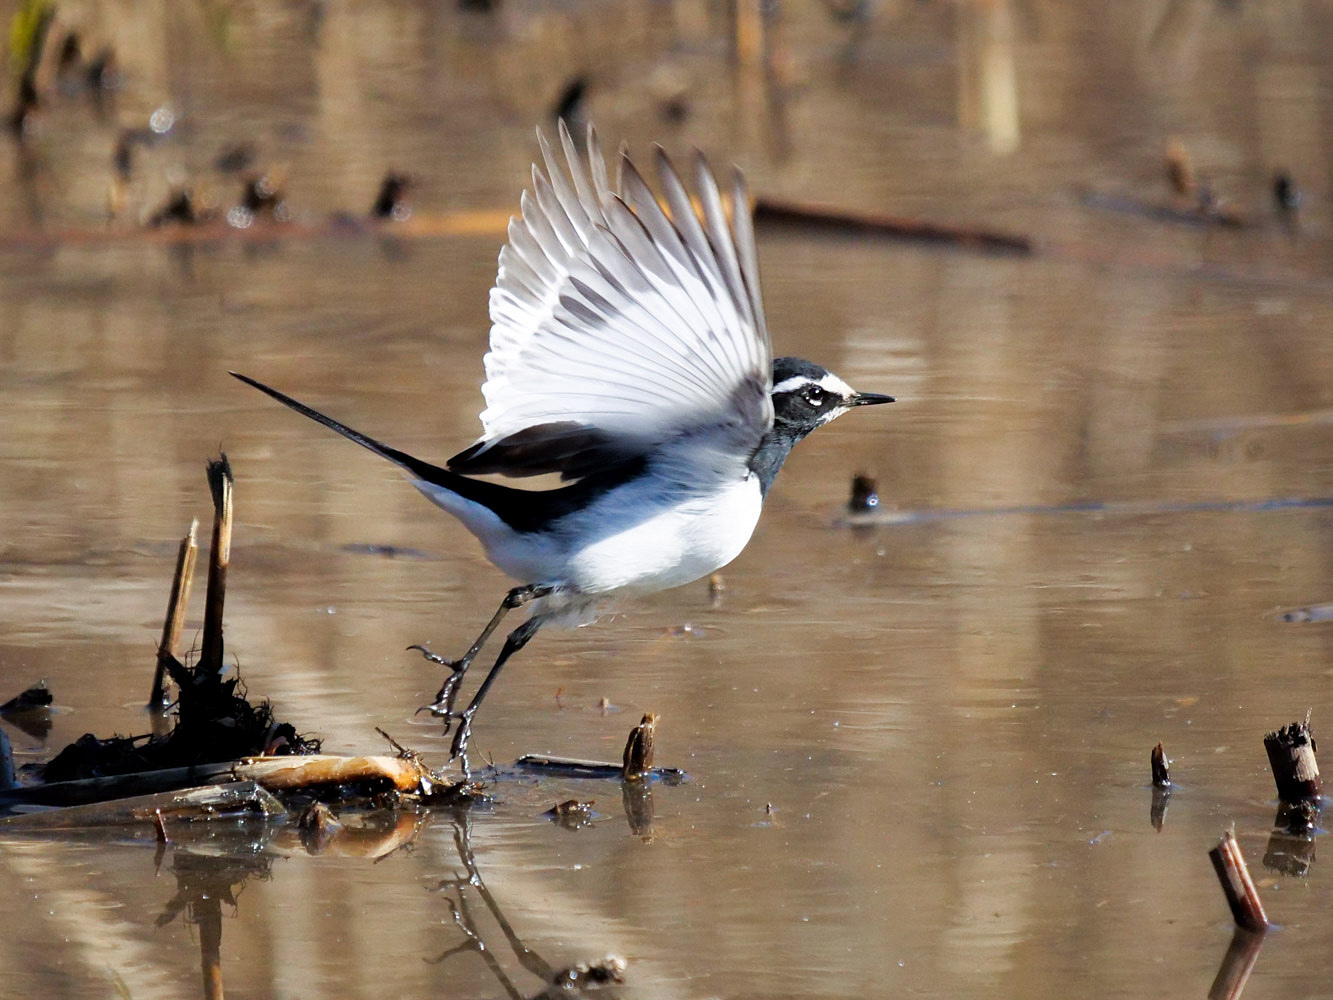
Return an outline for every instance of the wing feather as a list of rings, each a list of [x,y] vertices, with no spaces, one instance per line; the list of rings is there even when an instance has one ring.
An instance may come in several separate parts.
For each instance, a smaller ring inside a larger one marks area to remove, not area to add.
[[[733,303],[741,307],[744,319],[753,324],[748,295],[744,287],[734,240],[722,204],[719,188],[712,172],[702,154],[695,154],[695,180],[703,210],[706,233]],[[743,345],[735,344],[738,349]]]
[[[729,217],[715,178],[700,156],[692,173],[700,207],[697,211],[682,180],[661,148],[654,154],[666,211],[627,156],[620,156],[614,189],[593,130],[588,129],[587,156],[580,156],[563,121],[559,130],[559,155],[539,132],[538,139],[544,170],[534,164],[531,187],[520,200],[520,216],[512,220],[490,300],[491,344],[487,355],[482,437],[449,463],[454,471],[524,475],[555,471],[570,479],[646,457],[685,439],[715,451],[715,468],[741,474],[745,460],[771,426],[771,349],[762,316],[753,231],[739,173],[733,185]]]
[[[759,329],[767,329],[760,290],[756,243],[753,226],[753,215],[748,189],[743,175],[738,168],[733,173],[732,198],[732,227],[735,234],[735,243],[740,259],[740,265],[751,307],[753,319]]]

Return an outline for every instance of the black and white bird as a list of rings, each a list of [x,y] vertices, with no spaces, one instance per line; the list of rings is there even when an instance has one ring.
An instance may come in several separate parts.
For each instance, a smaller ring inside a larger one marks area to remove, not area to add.
[[[562,122],[559,136],[568,168],[562,169],[543,135],[538,137],[546,171],[533,166],[532,187],[521,198],[521,217],[511,220],[490,302],[490,349],[485,358],[483,435],[440,468],[368,437],[245,375],[233,375],[401,467],[427,498],[456,517],[478,538],[491,562],[522,584],[509,591],[481,635],[457,661],[424,654],[452,670],[430,709],[458,723],[451,750],[470,778],[466,755],[472,719],[503,666],[544,624],[585,622],[608,595],[653,592],[699,580],[731,562],[747,544],[774,479],[793,446],[852,407],[892,402],[891,396],[860,392],[817,364],[793,357],[773,358],[763,312],[749,199],[739,170],[731,185],[729,213],[713,174],[700,154],[694,160],[695,203],[660,146],[655,159],[665,210],[624,152],[613,188],[592,129],[582,158]],[[462,676],[509,610],[531,604],[530,616],[511,633],[468,707],[454,711]],[[546,490],[520,489],[470,477],[495,473],[518,477],[557,473],[568,484]]]

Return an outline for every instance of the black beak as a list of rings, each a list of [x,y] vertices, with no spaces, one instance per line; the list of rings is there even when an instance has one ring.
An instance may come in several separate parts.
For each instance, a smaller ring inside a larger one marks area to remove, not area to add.
[[[852,398],[851,405],[855,406],[870,405],[874,405],[895,402],[895,397],[889,395],[874,393],[856,393]]]

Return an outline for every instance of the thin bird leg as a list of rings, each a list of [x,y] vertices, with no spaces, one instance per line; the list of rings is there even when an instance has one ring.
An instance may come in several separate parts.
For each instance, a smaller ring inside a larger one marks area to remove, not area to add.
[[[407,649],[420,651],[427,660],[449,668],[451,673],[445,680],[431,705],[422,707],[439,716],[452,717],[461,682],[471,663],[496,629],[507,612],[549,594],[554,589],[548,584],[531,584],[513,588],[508,592],[490,621],[464,655],[459,660],[449,660],[419,644],[413,644]]]
[[[451,745],[451,760],[460,758],[464,781],[471,781],[471,774],[467,756],[467,747],[472,719],[508,659],[528,642],[543,624],[544,619],[539,616],[528,619],[509,634],[499,655],[471,701],[459,716],[459,725]]]

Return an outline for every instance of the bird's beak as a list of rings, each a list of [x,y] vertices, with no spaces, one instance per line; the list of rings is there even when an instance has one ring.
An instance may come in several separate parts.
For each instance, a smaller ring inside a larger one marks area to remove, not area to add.
[[[874,393],[856,393],[851,400],[851,405],[855,406],[870,405],[874,405],[895,402],[895,397],[889,395]]]

